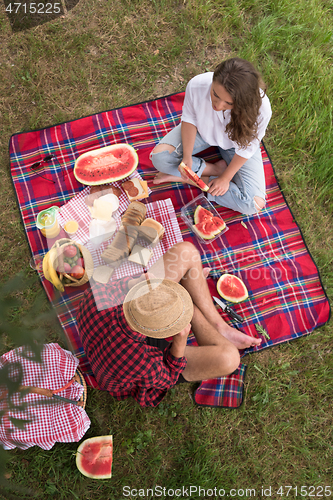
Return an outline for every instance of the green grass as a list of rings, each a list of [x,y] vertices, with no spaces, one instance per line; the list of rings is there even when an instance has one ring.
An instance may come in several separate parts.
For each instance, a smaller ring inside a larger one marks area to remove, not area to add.
[[[49,305],[29,265],[30,255],[9,175],[8,141],[12,133],[37,128],[184,90],[187,81],[194,75],[213,68],[225,58],[234,55],[250,59],[260,69],[267,84],[273,115],[265,140],[283,190],[317,264],[328,295],[333,298],[332,247],[333,178],[332,161],[332,44],[333,8],[330,0],[82,0],[67,15],[29,30],[13,33],[2,3],[0,7],[0,77],[2,84],[0,100],[0,161],[2,220],[0,227],[0,267],[2,284],[19,271],[35,281],[16,295],[22,299],[22,305],[12,311],[11,321],[15,328],[36,297],[41,300],[41,310],[47,313]],[[199,408],[192,403],[192,385],[173,388],[158,409],[144,409],[131,400],[117,402],[105,393],[89,389],[87,411],[93,423],[86,436],[114,434],[113,480],[97,482],[81,476],[75,465],[76,444],[57,444],[49,451],[33,448],[26,451],[16,450],[8,453],[7,475],[10,482],[29,490],[15,493],[19,498],[119,500],[126,485],[132,488],[152,488],[156,485],[171,488],[193,485],[204,488],[255,488],[259,499],[262,485],[276,492],[280,485],[309,486],[330,485],[332,476],[332,325],[328,324],[309,336],[245,358],[248,367],[243,405],[238,410]],[[57,341],[65,347],[58,323],[50,321],[45,329],[48,341]],[[8,351],[15,343],[5,336],[2,348]],[[282,495],[272,494],[272,498],[290,498],[285,491]],[[1,498],[10,498],[7,492]]]

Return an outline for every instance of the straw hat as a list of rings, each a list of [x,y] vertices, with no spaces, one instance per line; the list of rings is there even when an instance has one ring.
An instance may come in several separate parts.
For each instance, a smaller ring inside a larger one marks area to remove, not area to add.
[[[187,290],[179,284],[169,280],[163,280],[154,278],[147,281],[143,281],[134,286],[128,293],[125,298],[123,306],[124,315],[127,322],[132,330],[153,338],[166,338],[177,334],[191,321],[193,314],[193,302]]]

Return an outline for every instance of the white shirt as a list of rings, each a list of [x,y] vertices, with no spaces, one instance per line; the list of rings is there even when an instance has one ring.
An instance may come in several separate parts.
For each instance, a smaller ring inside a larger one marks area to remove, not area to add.
[[[266,95],[263,96],[261,106],[259,112],[257,135],[258,139],[253,140],[247,147],[242,149],[233,141],[229,139],[225,129],[231,118],[231,111],[216,111],[213,109],[210,95],[211,86],[213,78],[213,72],[209,72],[195,76],[187,84],[181,120],[185,122],[193,124],[197,129],[203,140],[212,146],[218,146],[225,150],[234,148],[236,154],[244,158],[248,159],[255,153],[259,146],[260,142],[264,135],[272,114],[270,102]]]

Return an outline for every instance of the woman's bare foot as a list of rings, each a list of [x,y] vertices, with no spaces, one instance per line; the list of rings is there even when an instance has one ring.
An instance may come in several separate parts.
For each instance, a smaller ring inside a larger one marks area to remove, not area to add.
[[[162,172],[158,172],[154,178],[153,180],[153,184],[159,184],[173,182],[183,182],[183,180],[179,177],[168,174]]]
[[[251,347],[258,346],[261,344],[261,339],[254,338],[241,332],[237,329],[233,328],[226,324],[225,324],[217,330],[226,338],[239,349],[243,349]]]
[[[196,186],[196,184],[191,181],[192,180],[182,178],[182,177],[175,176],[161,172],[158,172],[153,180],[153,184],[160,184],[173,182],[184,183],[190,184]]]
[[[225,160],[221,159],[215,163],[210,163],[206,162],[206,166],[203,172],[202,177],[205,176],[209,176],[207,177],[214,176],[218,176],[222,175],[222,174],[227,167],[227,164]]]

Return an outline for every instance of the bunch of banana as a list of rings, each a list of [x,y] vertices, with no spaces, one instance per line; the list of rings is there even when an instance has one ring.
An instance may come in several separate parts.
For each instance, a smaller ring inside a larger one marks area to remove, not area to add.
[[[61,292],[64,292],[64,286],[57,273],[55,267],[54,267],[58,257],[58,250],[55,246],[44,256],[43,263],[43,273],[45,278],[53,284],[55,288]]]

